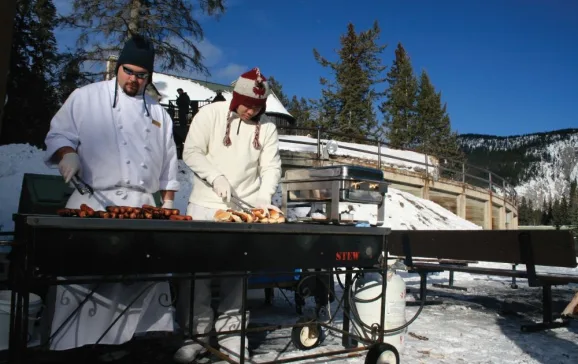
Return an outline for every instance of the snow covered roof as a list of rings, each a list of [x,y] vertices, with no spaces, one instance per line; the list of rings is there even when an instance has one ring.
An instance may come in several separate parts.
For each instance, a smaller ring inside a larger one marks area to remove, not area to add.
[[[168,104],[169,100],[174,100],[178,97],[177,89],[181,88],[187,93],[191,100],[211,101],[216,95],[216,91],[221,90],[223,95],[228,102],[232,99],[232,94],[233,86],[229,85],[222,85],[215,83],[170,75],[168,74],[155,72],[153,76],[153,83],[161,97],[160,103]],[[267,99],[266,114],[275,114],[288,117],[293,119],[292,115],[288,112],[284,106],[276,96],[272,93]]]

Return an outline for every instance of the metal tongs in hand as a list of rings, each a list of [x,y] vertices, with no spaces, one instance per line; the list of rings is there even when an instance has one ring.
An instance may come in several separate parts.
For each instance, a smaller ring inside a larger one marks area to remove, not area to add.
[[[255,207],[241,199],[235,195],[231,193],[231,202],[240,208],[243,212],[251,214],[251,209]],[[193,171],[194,175],[199,179],[208,187],[212,189],[213,187],[208,181],[200,177],[197,173]]]
[[[251,205],[243,200],[232,194],[231,195],[231,201],[240,208],[243,212],[251,214],[251,209],[254,209],[254,206]]]
[[[93,195],[94,191],[92,187],[78,176],[79,175],[74,175],[71,179],[71,181],[75,187],[81,195],[87,194]]]

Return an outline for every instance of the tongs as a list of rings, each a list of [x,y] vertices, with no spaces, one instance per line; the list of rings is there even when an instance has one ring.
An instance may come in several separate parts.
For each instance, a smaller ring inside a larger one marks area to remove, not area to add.
[[[254,206],[253,206],[235,195],[231,194],[231,202],[240,208],[243,212],[251,214],[252,213],[251,209],[254,209]],[[212,189],[213,187],[209,182],[202,178],[195,172],[191,170],[195,176],[199,179],[208,187]]]
[[[78,176],[79,175],[74,175],[71,179],[71,181],[75,187],[81,195],[87,194],[93,195],[94,191],[92,187]]]

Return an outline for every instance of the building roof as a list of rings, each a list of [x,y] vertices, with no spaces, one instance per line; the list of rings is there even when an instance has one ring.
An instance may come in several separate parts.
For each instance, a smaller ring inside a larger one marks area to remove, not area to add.
[[[153,75],[153,85],[155,90],[159,95],[161,104],[168,104],[170,100],[174,100],[178,97],[177,89],[182,88],[188,95],[191,100],[204,101],[211,101],[216,95],[216,91],[221,91],[227,101],[232,100],[233,85],[226,85],[171,75],[165,73],[155,72]],[[266,114],[272,114],[286,117],[289,119],[294,120],[293,116],[288,112],[283,104],[279,100],[274,93],[270,94],[267,100]]]

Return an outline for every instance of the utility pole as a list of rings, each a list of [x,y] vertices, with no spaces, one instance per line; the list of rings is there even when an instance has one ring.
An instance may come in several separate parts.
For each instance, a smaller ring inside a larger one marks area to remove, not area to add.
[[[13,27],[16,10],[16,0],[2,0],[0,3],[0,24],[2,24],[0,34],[0,133],[2,129],[3,112],[6,99],[6,91],[10,60],[10,56],[13,36]]]

